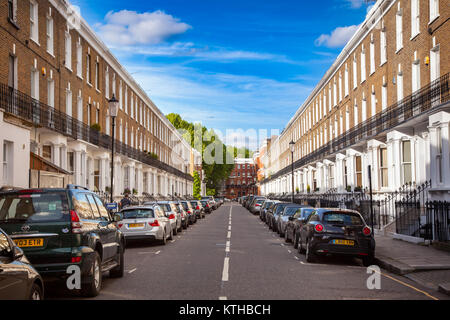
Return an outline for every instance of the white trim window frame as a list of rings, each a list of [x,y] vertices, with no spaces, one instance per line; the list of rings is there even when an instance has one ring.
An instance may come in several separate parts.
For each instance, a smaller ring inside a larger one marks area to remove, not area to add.
[[[380,66],[386,63],[387,61],[387,43],[386,32],[384,24],[384,21],[382,24],[382,28],[380,34]]]
[[[72,38],[70,34],[70,30],[66,30],[65,35],[65,66],[67,69],[72,70]]]
[[[420,1],[418,0],[411,0],[411,39],[415,38],[420,32]]]
[[[400,3],[398,3],[398,10],[396,14],[396,52],[400,51],[403,47],[403,16],[402,18],[403,13],[403,9],[400,8]]]
[[[34,0],[30,0],[30,39],[32,40],[39,45],[39,40],[38,11],[38,3]]]
[[[439,0],[429,0],[430,16],[429,24],[430,24],[439,17]]]
[[[49,15],[48,14],[46,21],[46,29],[47,47],[47,51],[50,55],[54,56],[54,23],[53,18]]]

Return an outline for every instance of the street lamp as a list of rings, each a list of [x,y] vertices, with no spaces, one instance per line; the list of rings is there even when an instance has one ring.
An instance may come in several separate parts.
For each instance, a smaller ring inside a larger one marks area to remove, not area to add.
[[[294,159],[295,143],[296,142],[292,141],[289,143],[291,154],[291,167],[292,185],[292,203],[294,203]]]
[[[110,191],[111,193],[110,198],[112,204],[114,202],[113,197],[113,191],[114,169],[114,157],[115,135],[115,118],[117,117],[118,113],[119,105],[119,101],[116,99],[114,93],[112,97],[108,102],[109,109],[109,113],[112,119],[112,134],[111,161],[111,168],[110,187]]]

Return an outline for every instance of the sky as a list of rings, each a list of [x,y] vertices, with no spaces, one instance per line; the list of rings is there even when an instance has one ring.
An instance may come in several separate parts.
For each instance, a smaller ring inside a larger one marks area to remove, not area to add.
[[[81,14],[164,114],[178,113],[187,121],[201,123],[222,133],[226,137],[238,138],[231,143],[240,147],[247,130],[282,130],[334,61],[342,49],[364,19],[372,4],[362,0],[157,0],[143,1],[133,0],[123,1],[71,0],[72,4],[80,7]],[[264,136],[248,138],[251,149],[256,149]],[[240,129],[240,133],[229,131]]]

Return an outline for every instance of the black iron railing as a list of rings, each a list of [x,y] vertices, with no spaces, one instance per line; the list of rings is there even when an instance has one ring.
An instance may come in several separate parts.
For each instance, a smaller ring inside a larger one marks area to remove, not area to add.
[[[69,116],[65,113],[55,109],[27,95],[4,84],[0,84],[0,108],[13,115],[33,124],[34,126],[46,128],[76,140],[82,140],[105,149],[110,150],[112,145],[111,137],[92,128],[80,121]],[[143,163],[188,180],[193,182],[193,177],[181,171],[152,157],[148,154],[131,147],[115,139],[115,148],[116,152],[123,155]]]
[[[367,140],[372,137],[376,136],[426,112],[450,100],[449,89],[449,73],[434,81],[413,94],[396,103],[385,110],[352,128],[345,133],[334,139],[315,151],[295,162],[294,165],[295,169],[301,168],[310,163],[317,161],[323,160],[326,156],[330,156],[355,144],[362,140]],[[260,183],[264,183],[290,173],[292,169],[290,165],[274,174]]]
[[[427,202],[426,205],[427,220],[426,221],[426,230],[429,237],[425,239],[436,240],[442,242],[450,242],[450,202],[436,202]]]

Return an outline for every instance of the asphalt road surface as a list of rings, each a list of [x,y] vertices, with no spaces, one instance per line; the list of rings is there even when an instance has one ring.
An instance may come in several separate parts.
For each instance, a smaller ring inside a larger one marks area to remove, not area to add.
[[[285,244],[283,239],[268,229],[266,225],[240,205],[235,203],[224,205],[177,236],[165,246],[148,243],[134,242],[129,244],[125,253],[126,273],[122,279],[110,279],[106,273],[103,279],[103,289],[96,299],[141,300],[305,300],[315,299],[346,300],[375,300],[379,299],[422,300],[448,299],[447,296],[423,287],[403,277],[381,270],[380,281],[381,289],[369,290],[367,286],[367,280],[370,275],[358,259],[324,258],[313,264],[306,263],[304,255],[298,254],[291,244]],[[77,295],[72,294],[50,287],[47,293],[47,299],[80,299]]]

